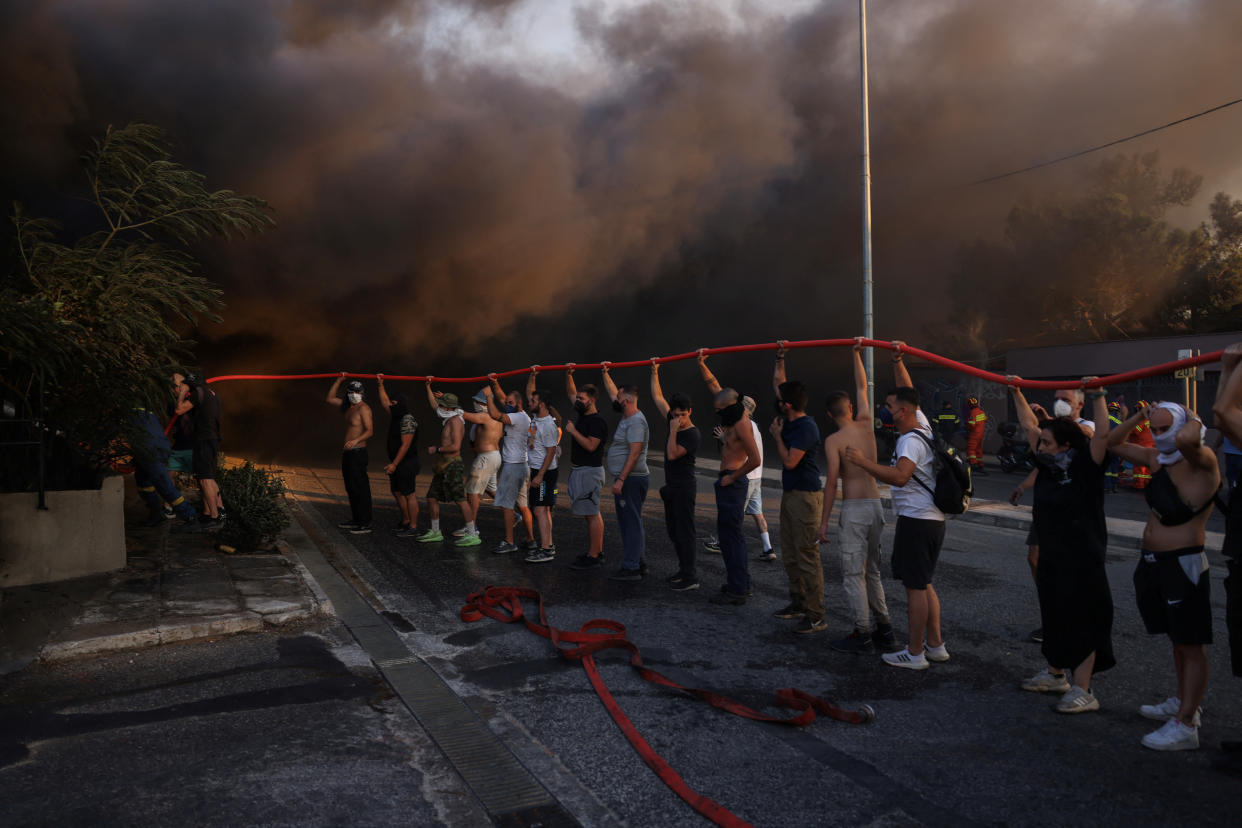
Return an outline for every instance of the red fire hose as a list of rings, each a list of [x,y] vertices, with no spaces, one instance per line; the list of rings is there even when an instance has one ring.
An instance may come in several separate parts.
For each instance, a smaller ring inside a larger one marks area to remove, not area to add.
[[[548,623],[543,600],[538,590],[519,587],[486,587],[469,595],[459,615],[467,623],[480,620],[485,616],[504,623],[522,622],[532,632],[550,640],[562,659],[581,661],[594,688],[614,720],[647,765],[685,802],[717,825],[738,828],[750,825],[711,799],[694,791],[639,733],[612,696],[595,663],[594,654],[607,649],[621,649],[628,653],[631,666],[647,681],[694,696],[719,709],[757,721],[798,726],[810,725],[818,713],[852,724],[870,723],[875,717],[874,710],[867,704],[854,711],[848,711],[797,689],[776,690],[775,703],[799,712],[788,718],[769,716],[728,697],[707,690],[684,686],[644,665],[638,647],[627,639],[625,625],[609,619],[594,619],[586,622],[576,631],[558,629]],[[538,608],[538,620],[525,615],[523,599],[535,600]],[[576,646],[562,647],[562,642]]]
[[[1149,377],[1173,373],[1179,369],[1217,362],[1223,352],[1219,350],[1207,354],[1103,377],[1082,387],[1097,387],[1118,384]],[[701,349],[704,355],[713,355],[767,350],[835,347],[853,347],[856,339],[822,339],[818,340],[783,341]],[[899,351],[989,382],[1007,384],[1005,376],[977,368],[921,349],[903,345]],[[209,378],[208,383],[228,381],[259,380],[333,379],[342,375],[338,373],[326,373],[274,375],[246,374],[226,375]],[[574,369],[627,368],[649,366],[652,359],[620,362],[576,364]],[[565,371],[569,365],[561,364],[509,370],[495,374],[498,379],[526,375],[533,371]],[[1019,380],[1015,384],[1021,388],[1053,390],[1067,387],[1067,381]],[[433,377],[437,383],[473,383],[488,382],[489,375],[470,377]],[[654,358],[658,364],[696,359],[701,351],[692,351],[679,354]],[[892,342],[863,338],[862,345],[891,350],[899,350]],[[385,375],[385,379],[397,381],[426,381],[429,377],[414,375]],[[346,373],[347,378],[374,379],[375,373]]]

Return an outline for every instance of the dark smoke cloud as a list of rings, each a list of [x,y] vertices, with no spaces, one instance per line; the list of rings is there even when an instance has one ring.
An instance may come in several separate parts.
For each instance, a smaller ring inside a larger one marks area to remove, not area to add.
[[[228,289],[225,322],[195,332],[212,372],[359,369],[448,374],[564,360],[627,359],[703,345],[858,333],[860,217],[856,5],[837,2],[744,28],[706,3],[652,4],[616,13],[582,2],[577,24],[612,76],[592,94],[481,64],[437,47],[428,27],[431,4],[396,0],[218,0],[202,3],[161,0],[10,2],[0,14],[0,109],[5,190],[35,205],[50,185],[72,181],[74,156],[106,124],[145,119],[168,129],[182,159],[208,173],[209,182],[262,196],[274,205],[280,227],[260,239],[204,252],[208,272]],[[1238,96],[1242,3],[1049,1],[872,4],[870,19],[873,199],[878,334],[916,339],[928,319],[947,317],[945,282],[960,243],[995,233],[1017,197],[1075,187],[1092,159],[977,188],[968,182],[1170,120]],[[1239,107],[1134,143],[1129,151],[1160,149],[1166,168],[1181,164],[1205,175],[1204,201],[1216,190],[1242,187]],[[478,0],[458,5],[500,29],[522,3]],[[840,356],[805,356],[804,368],[844,381]],[[761,391],[763,366],[740,358],[726,365]],[[250,405],[279,398],[282,392],[247,388]],[[672,368],[674,383],[694,384],[694,371]],[[1202,220],[1202,203],[1181,220]]]

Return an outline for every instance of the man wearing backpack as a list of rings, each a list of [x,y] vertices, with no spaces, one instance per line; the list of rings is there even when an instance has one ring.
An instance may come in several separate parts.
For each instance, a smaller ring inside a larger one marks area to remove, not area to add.
[[[885,467],[867,458],[855,446],[845,448],[845,459],[890,486],[897,521],[894,536],[892,558],[894,577],[902,582],[907,592],[909,639],[906,649],[881,656],[891,666],[917,670],[927,669],[930,661],[942,662],[949,660],[940,625],[940,601],[931,581],[945,533],[944,515],[934,502],[933,493],[936,482],[931,429],[918,420],[919,394],[913,387],[901,386],[886,394],[886,406],[891,413],[899,435],[891,466]],[[898,350],[893,361],[899,361],[901,356]]]

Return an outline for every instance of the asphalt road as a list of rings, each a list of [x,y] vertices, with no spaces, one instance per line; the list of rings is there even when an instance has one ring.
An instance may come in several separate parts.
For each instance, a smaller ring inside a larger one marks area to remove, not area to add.
[[[549,644],[517,624],[463,623],[457,615],[466,594],[487,584],[531,586],[543,593],[552,624],[568,630],[601,616],[623,622],[648,665],[685,684],[712,689],[777,714],[771,693],[778,688],[797,687],[848,707],[871,703],[879,714],[873,725],[857,726],[821,718],[805,729],[750,722],[645,682],[617,655],[600,658],[605,680],[641,733],[693,787],[756,825],[1035,824],[1087,821],[1098,824],[1224,823],[1242,791],[1242,781],[1213,771],[1208,764],[1220,740],[1242,738],[1242,683],[1230,676],[1225,646],[1210,647],[1214,678],[1206,699],[1201,751],[1169,754],[1144,750],[1138,740],[1157,725],[1137,716],[1138,705],[1163,699],[1174,690],[1170,645],[1144,633],[1132,601],[1133,540],[1110,549],[1109,572],[1117,611],[1114,634],[1119,665],[1096,679],[1102,711],[1068,718],[1051,712],[1052,697],[1022,692],[1018,683],[1043,665],[1027,633],[1040,623],[1020,530],[951,521],[937,575],[950,661],[920,673],[892,669],[875,657],[836,654],[827,643],[849,631],[833,546],[824,547],[829,632],[803,637],[771,613],[788,601],[782,565],[752,561],[756,595],[744,608],[720,608],[705,601],[724,579],[719,555],[701,553],[702,591],[675,594],[662,581],[677,568],[664,528],[656,470],[646,510],[651,575],[642,583],[619,583],[566,567],[585,544],[583,521],[568,514],[563,497],[554,517],[558,560],[538,566],[489,552],[500,536],[500,512],[485,504],[479,521],[485,544],[470,550],[393,538],[383,525],[396,523],[396,509],[376,476],[377,532],[368,536],[333,535],[339,565],[372,593],[411,650],[419,654],[516,750],[553,757],[561,803],[579,817],[601,804],[629,825],[695,825],[700,819],[662,784],[631,748],[596,697],[581,667],[558,658]],[[287,468],[289,486],[321,529],[349,516],[337,473]],[[714,520],[709,477],[700,477],[699,532],[709,532]],[[619,535],[608,509],[605,550],[612,569],[620,560]],[[905,623],[905,599],[894,581],[885,581],[897,629]],[[1223,598],[1218,587],[1213,600],[1219,642],[1224,642]],[[775,535],[779,490],[770,486],[765,507]],[[461,524],[455,508],[444,509],[445,533]],[[1018,478],[994,474],[992,484],[1007,491]],[[1213,580],[1224,577],[1219,553],[1212,550]],[[759,547],[748,522],[752,557]]]

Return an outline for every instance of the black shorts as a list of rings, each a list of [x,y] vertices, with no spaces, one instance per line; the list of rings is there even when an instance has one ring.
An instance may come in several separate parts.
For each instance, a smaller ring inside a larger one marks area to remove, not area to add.
[[[941,520],[918,519],[899,515],[896,524],[893,545],[892,561],[893,577],[901,581],[907,589],[924,589],[931,583],[945,535],[945,522]]]
[[[192,456],[192,466],[194,478],[201,480],[215,480],[219,459],[219,447],[217,442],[198,442],[193,445]]]
[[[418,462],[407,458],[402,461],[389,476],[390,480],[390,489],[394,495],[407,496],[414,493],[416,478],[420,468]]]
[[[540,486],[530,485],[528,496],[528,504],[531,508],[540,507],[553,507],[555,503],[558,470],[554,468],[546,471]],[[532,480],[537,475],[538,471],[532,468],[531,473]]]
[[[1197,583],[1192,582],[1183,569],[1179,558],[1192,555],[1198,558],[1202,553],[1202,546],[1158,554],[1143,551],[1133,576],[1138,609],[1149,634],[1167,634],[1175,645],[1204,645],[1212,643],[1212,627],[1209,572],[1205,570],[1200,575]]]
[[[1025,543],[1028,547],[1033,546],[1039,547],[1039,542],[1033,520],[1028,531]]]

